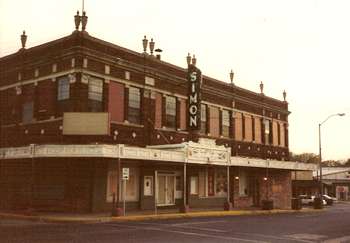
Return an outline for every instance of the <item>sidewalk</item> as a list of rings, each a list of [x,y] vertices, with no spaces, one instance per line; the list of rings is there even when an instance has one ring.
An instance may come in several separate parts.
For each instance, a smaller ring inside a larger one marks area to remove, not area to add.
[[[214,210],[206,211],[205,209],[185,213],[172,212],[168,210],[166,211],[158,211],[157,215],[149,211],[143,212],[140,211],[127,213],[127,216],[113,217],[108,213],[100,214],[79,214],[57,213],[38,213],[35,215],[27,215],[24,213],[16,213],[0,212],[0,218],[26,220],[54,223],[83,223],[87,224],[90,223],[115,222],[140,221],[149,220],[169,219],[184,218],[209,217],[235,216],[250,215],[282,214],[285,213],[301,213],[320,212],[323,210],[317,210],[309,208],[304,208],[300,210],[284,210],[280,209],[268,210],[259,210],[255,209],[251,210],[230,210],[232,211]]]

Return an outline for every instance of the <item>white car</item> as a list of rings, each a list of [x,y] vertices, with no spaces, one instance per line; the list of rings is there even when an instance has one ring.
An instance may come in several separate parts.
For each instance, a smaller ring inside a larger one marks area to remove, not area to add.
[[[299,197],[301,200],[302,205],[310,205],[310,206],[314,204],[314,202],[315,196],[303,195],[299,195]],[[323,205],[327,205],[327,202],[323,199],[322,201]]]
[[[327,204],[326,200],[322,199],[322,202],[323,206],[327,205]],[[314,200],[316,196],[311,196],[312,200],[312,205],[314,202]]]
[[[307,195],[299,195],[299,197],[301,200],[301,204],[304,205],[312,205],[313,203],[313,198],[312,200],[311,196]]]
[[[332,205],[334,203],[338,202],[337,198],[332,197],[328,195],[324,194],[323,197],[324,201],[325,199],[328,205]]]

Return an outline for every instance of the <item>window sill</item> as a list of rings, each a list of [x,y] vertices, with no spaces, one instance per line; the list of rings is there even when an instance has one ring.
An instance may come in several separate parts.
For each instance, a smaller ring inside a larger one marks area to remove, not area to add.
[[[227,195],[219,195],[221,196],[217,195],[213,195],[215,196],[199,196],[199,199],[216,199],[223,198],[227,198]]]
[[[111,124],[121,125],[135,127],[143,128],[144,126],[145,125],[131,123],[127,122],[119,122],[111,121]]]
[[[161,128],[156,128],[155,130],[165,131],[172,132],[177,132],[179,131],[174,128],[167,127],[163,127]]]

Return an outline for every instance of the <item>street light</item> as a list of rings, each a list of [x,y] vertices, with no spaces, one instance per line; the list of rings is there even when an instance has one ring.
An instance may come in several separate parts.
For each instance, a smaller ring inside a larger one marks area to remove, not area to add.
[[[321,125],[325,123],[326,121],[332,117],[337,116],[343,116],[346,114],[344,113],[337,113],[335,114],[329,115],[323,122],[319,123],[319,172],[320,178],[319,176],[320,182],[319,180],[320,185],[319,186],[320,196],[322,199],[323,191],[322,174],[322,155],[321,150],[322,152],[321,143]]]

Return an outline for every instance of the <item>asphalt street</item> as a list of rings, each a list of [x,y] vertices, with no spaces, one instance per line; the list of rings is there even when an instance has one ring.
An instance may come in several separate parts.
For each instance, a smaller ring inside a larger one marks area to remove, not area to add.
[[[199,218],[129,222],[115,222],[92,224],[58,224],[4,219],[0,219],[0,243],[22,243],[33,242],[37,243],[46,242],[137,242],[202,242],[276,242],[324,242],[329,243],[350,242],[350,203],[339,203],[321,212],[265,215],[249,216],[203,217]]]

